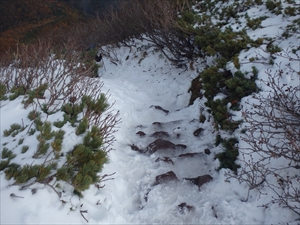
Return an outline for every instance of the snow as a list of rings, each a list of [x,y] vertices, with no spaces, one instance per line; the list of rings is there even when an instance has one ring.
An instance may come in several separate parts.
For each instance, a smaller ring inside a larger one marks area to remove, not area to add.
[[[101,92],[110,94],[109,102],[114,103],[113,109],[120,112],[121,123],[115,136],[114,150],[109,152],[109,162],[105,166],[101,174],[114,174],[110,180],[104,182],[105,187],[99,190],[93,186],[83,192],[84,198],[72,195],[67,190],[60,199],[49,186],[36,183],[29,189],[20,190],[19,186],[13,185],[13,180],[6,180],[4,172],[0,171],[1,209],[1,224],[87,224],[87,220],[92,224],[266,224],[278,224],[295,223],[296,215],[289,211],[274,204],[268,208],[258,207],[271,200],[270,195],[260,195],[255,189],[250,192],[249,200],[245,203],[248,191],[246,184],[239,184],[237,180],[227,180],[224,174],[227,170],[216,171],[220,163],[213,156],[223,149],[214,145],[216,132],[213,126],[213,119],[206,120],[203,124],[199,123],[200,107],[204,107],[205,99],[197,99],[192,106],[188,106],[190,94],[187,92],[193,79],[198,75],[197,71],[183,71],[174,67],[163,55],[151,48],[146,48],[147,54],[144,58],[142,49],[148,43],[136,41],[136,47],[131,49],[124,47],[115,50],[119,60],[116,64],[104,57],[104,66],[98,70],[104,83]],[[13,101],[1,101],[1,134],[13,123],[29,123],[27,116],[31,108],[24,109],[20,97]],[[156,131],[164,131],[169,133],[169,140],[176,144],[185,144],[188,148],[165,153],[144,154],[131,149],[131,144],[144,149],[157,138],[150,136]],[[249,29],[249,36],[257,38],[265,35],[273,37],[279,34],[278,24],[283,27],[289,24],[282,16],[265,20],[262,24],[264,28],[253,31]],[[299,71],[299,62],[291,62],[287,59],[278,57],[273,65],[255,64],[259,71],[259,79],[266,79],[265,71],[269,69],[276,70],[276,64],[281,64],[283,68],[289,62],[294,70]],[[251,72],[253,64],[246,60],[258,54],[265,55],[261,48],[252,48],[240,54],[241,70]],[[180,180],[154,186],[155,176],[172,170]],[[200,188],[183,178],[197,177],[209,173],[214,179]],[[68,135],[63,145],[79,143],[78,137],[74,134],[71,128],[65,127]],[[1,149],[4,142],[8,142],[7,146],[10,150],[17,145],[13,137],[5,138],[1,136]],[[294,36],[279,44],[282,49],[289,49],[291,43],[300,42]],[[299,77],[291,73],[284,81],[299,86]],[[247,14],[257,17],[267,14],[261,9],[255,8]],[[20,153],[14,160],[19,162],[33,164],[33,158],[23,158]],[[34,137],[23,134],[25,144],[34,147]],[[202,153],[194,158],[177,157],[184,153]],[[174,164],[155,160],[165,156],[170,157]],[[191,211],[178,207],[182,202],[194,207]],[[203,128],[203,133],[196,138],[192,133],[199,128]],[[56,121],[62,115],[56,114],[48,120]],[[159,106],[168,111],[168,114],[152,106]],[[146,133],[144,138],[135,134],[139,131]],[[237,112],[234,119],[241,119],[241,114]],[[243,105],[247,100],[251,101],[251,97],[247,97],[242,100]],[[206,155],[203,149],[208,149],[213,153]],[[160,122],[162,126],[156,126],[153,122]],[[12,193],[22,198],[11,197]],[[236,131],[235,136],[239,138],[240,134]],[[32,189],[37,189],[36,193],[32,194]],[[71,187],[67,186],[61,188],[66,190]],[[235,70],[232,65],[227,67]],[[79,213],[86,210],[88,213]],[[259,86],[264,87],[258,81]]]

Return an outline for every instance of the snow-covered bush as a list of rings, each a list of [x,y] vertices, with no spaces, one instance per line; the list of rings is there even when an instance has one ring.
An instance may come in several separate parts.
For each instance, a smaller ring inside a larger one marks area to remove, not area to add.
[[[12,60],[8,65],[0,67],[0,82],[2,86],[1,106],[6,102],[22,100],[24,110],[29,110],[28,117],[21,118],[22,124],[13,123],[9,129],[4,130],[3,138],[8,140],[9,146],[1,150],[2,154],[0,165],[0,169],[4,171],[7,179],[13,179],[13,184],[20,185],[24,188],[28,187],[35,183],[42,183],[52,188],[59,196],[63,186],[69,185],[74,189],[74,193],[79,195],[93,184],[97,185],[101,180],[100,173],[104,164],[108,161],[107,152],[111,149],[111,145],[114,141],[113,135],[116,130],[116,125],[119,121],[118,114],[110,110],[111,104],[109,104],[107,94],[101,93],[101,88],[103,84],[99,78],[94,78],[93,72],[94,66],[85,60],[90,60],[89,53],[73,51],[77,47],[71,45],[59,50],[54,48],[47,42],[40,42],[30,46],[21,46],[13,56]],[[23,158],[32,158],[30,165],[17,157],[21,153]],[[72,136],[75,141],[71,143],[67,140]],[[60,122],[52,118],[61,118]],[[31,145],[23,145],[24,138],[26,143]],[[17,145],[13,143],[19,138]],[[31,139],[30,143],[26,139]],[[2,98],[4,96],[9,98]]]

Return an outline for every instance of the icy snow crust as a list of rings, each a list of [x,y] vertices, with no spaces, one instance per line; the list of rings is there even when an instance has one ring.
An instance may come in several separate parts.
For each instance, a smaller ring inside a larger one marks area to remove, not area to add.
[[[41,184],[35,184],[31,187],[38,190],[33,196],[30,189],[19,190],[19,186],[11,186],[12,180],[6,180],[4,172],[0,172],[1,204],[1,224],[87,224],[86,220],[80,214],[80,210],[88,210],[84,217],[92,224],[150,224],[154,223],[173,224],[273,224],[294,222],[298,218],[288,210],[281,208],[275,204],[268,208],[257,207],[271,200],[270,196],[266,195],[259,196],[255,190],[251,191],[248,202],[243,202],[247,195],[248,189],[245,184],[240,184],[235,180],[225,181],[224,170],[215,171],[219,164],[214,158],[215,154],[222,151],[221,147],[214,147],[216,133],[213,127],[213,119],[206,114],[207,121],[202,124],[198,122],[201,107],[204,107],[205,99],[195,101],[192,106],[187,106],[190,95],[187,91],[191,82],[205,66],[195,61],[196,71],[183,71],[174,67],[163,55],[151,48],[147,50],[147,56],[141,61],[143,54],[140,47],[149,43],[135,41],[136,46],[131,49],[124,47],[115,50],[119,60],[115,66],[108,58],[104,58],[104,66],[98,71],[104,84],[102,92],[109,91],[110,97],[109,102],[115,102],[114,109],[119,110],[122,121],[116,134],[115,150],[109,152],[110,161],[105,166],[101,174],[110,174],[115,172],[114,179],[105,182],[105,187],[99,190],[92,185],[89,190],[83,192],[84,197],[80,200],[78,196],[65,194],[60,200],[55,192],[50,188]],[[135,145],[141,149],[145,149],[155,138],[149,135],[159,130],[169,132],[172,143],[188,145],[186,149],[168,153],[175,165],[161,161],[155,162],[157,158],[166,154],[155,153],[151,155],[144,154],[131,149],[130,145]],[[275,17],[266,10],[264,5],[259,8],[252,8],[248,15],[254,18],[258,16],[266,15],[271,17],[262,23],[264,28],[253,31],[249,29],[248,34],[253,38],[263,36],[274,37],[282,32],[283,28],[295,18],[284,18],[280,15]],[[1,101],[1,135],[13,122],[21,123],[22,117],[25,121],[31,108],[25,110],[21,104],[22,96],[13,101]],[[266,79],[265,70],[270,69],[276,71],[276,63],[280,63],[283,69],[288,62],[297,71],[299,71],[299,62],[291,62],[286,58],[277,58],[274,65],[256,63],[255,65],[259,71],[259,79]],[[240,53],[241,71],[251,71],[252,63],[243,63],[248,58],[264,53],[263,46]],[[174,171],[180,181],[153,186],[155,177],[170,170]],[[182,178],[195,177],[209,173],[214,179],[200,188]],[[282,49],[289,50],[299,43],[299,39],[295,35],[285,40],[276,42]],[[213,154],[179,159],[177,155],[188,152],[202,153],[207,147]],[[290,75],[283,78],[283,82],[299,86],[299,76]],[[14,160],[18,163],[31,164],[33,158],[23,158],[20,153]],[[70,134],[64,141],[64,146],[77,141],[75,134]],[[194,207],[192,211],[185,210],[181,211],[177,208],[180,203],[185,203]],[[25,138],[24,143],[33,148],[37,145],[30,136]],[[198,137],[193,136],[193,132],[200,127],[204,129],[203,133]],[[170,112],[167,114],[150,106],[160,106]],[[140,130],[147,134],[144,138],[135,134]],[[11,192],[24,198],[14,198],[10,197]],[[153,124],[158,121],[163,125],[159,129]],[[234,72],[235,68],[229,64],[228,68]],[[240,113],[237,113],[235,119],[240,119]],[[144,199],[148,192],[147,201]],[[240,135],[237,131],[236,138]],[[52,118],[54,122],[58,118]]]

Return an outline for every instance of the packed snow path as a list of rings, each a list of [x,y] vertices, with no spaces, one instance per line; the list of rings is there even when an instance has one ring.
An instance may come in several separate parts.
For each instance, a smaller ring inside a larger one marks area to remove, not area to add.
[[[193,132],[199,127],[199,106],[187,107],[189,95],[187,91],[192,78],[197,74],[192,72],[183,72],[177,69],[160,55],[161,59],[157,61],[156,57],[147,57],[139,63],[142,52],[129,53],[125,47],[124,53],[121,57],[126,58],[128,53],[130,58],[137,58],[126,61],[121,59],[122,66],[116,66],[108,61],[104,61],[108,73],[104,71],[102,77],[106,87],[110,87],[111,100],[116,102],[116,108],[121,112],[122,123],[116,137],[115,151],[111,152],[110,161],[106,168],[107,173],[117,172],[113,182],[107,182],[106,186],[111,185],[116,189],[113,193],[120,193],[113,196],[112,203],[120,201],[120,208],[115,208],[118,212],[126,210],[125,215],[132,215],[128,218],[120,218],[120,223],[129,221],[134,222],[138,221],[153,222],[171,222],[175,219],[164,215],[175,210],[174,205],[190,202],[193,197],[193,192],[199,190],[188,182],[183,182],[182,177],[195,177],[211,171],[211,166],[207,167],[205,160],[196,157],[192,159],[182,159],[178,160],[177,156],[186,152],[201,152],[213,142],[211,131],[207,131],[211,137],[203,141],[201,149],[194,140],[191,143],[190,139],[199,139],[201,138],[193,136]],[[165,135],[170,137],[163,137],[175,144],[188,146],[184,150],[179,147],[172,151],[167,151],[163,153],[143,154],[133,147],[145,151],[150,143]],[[171,170],[179,177],[179,182],[163,185],[153,186],[155,177]],[[169,157],[169,163],[159,159],[163,159]],[[140,132],[145,135],[136,134]],[[212,157],[207,161],[212,161]],[[126,205],[121,204],[126,201]]]

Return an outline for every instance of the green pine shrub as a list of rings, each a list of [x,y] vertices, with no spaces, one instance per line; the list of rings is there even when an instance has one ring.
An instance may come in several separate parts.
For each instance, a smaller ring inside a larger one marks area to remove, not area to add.
[[[1,171],[5,170],[8,166],[10,162],[9,158],[8,160],[1,160],[0,163],[0,171]]]
[[[98,70],[100,67],[100,65],[95,62],[95,55],[99,54],[98,53],[98,49],[96,48],[92,48],[87,51],[82,51],[81,53],[81,57],[84,61],[83,62],[85,66],[91,70],[91,75],[92,73],[93,77],[97,77],[98,75]]]
[[[7,92],[6,86],[2,83],[0,83],[0,100],[7,100],[7,97],[5,95]]]
[[[15,99],[21,95],[25,95],[26,93],[26,87],[22,86],[15,86],[11,88],[10,93],[13,93],[9,96],[9,100],[11,101]]]
[[[67,162],[68,164],[58,170],[58,179],[64,180],[68,182],[71,182],[75,189],[79,192],[87,189],[92,184],[99,182],[99,177],[97,173],[101,172],[104,164],[108,161],[107,154],[105,151],[98,149],[93,149],[83,144],[80,144],[73,149],[67,156]],[[74,171],[79,171],[75,174]]]
[[[273,13],[275,13],[277,15],[281,14],[282,6],[281,1],[273,0],[267,0],[265,4],[266,4],[267,9]]]
[[[215,66],[211,66],[203,71],[200,76],[201,76],[202,83],[204,91],[205,91],[204,96],[209,100],[213,99],[214,96],[219,93],[220,89],[223,89],[221,88],[225,87],[225,79],[221,72],[219,72],[219,69]]]
[[[40,182],[44,181],[46,177],[50,174],[51,170],[55,169],[55,165],[51,164],[46,166],[44,165],[24,165],[22,168],[20,165],[14,164],[10,164],[6,170],[5,169],[6,178],[9,179],[14,178],[15,180],[15,184],[21,184],[25,183],[31,179],[36,178],[38,182]]]
[[[239,141],[235,138],[229,138],[231,139],[223,140],[222,144],[225,149],[225,151],[221,153],[217,154],[217,158],[219,159],[220,163],[220,165],[218,169],[219,170],[223,168],[228,168],[233,171],[237,173],[237,169],[240,168],[240,165],[237,165],[235,162],[239,154],[238,148],[236,145],[238,142]]]
[[[62,149],[62,145],[65,132],[66,131],[60,130],[56,132],[54,132],[54,139],[52,143],[51,141],[51,146],[55,153],[55,157],[58,158],[59,158],[60,154],[59,154]]]
[[[29,148],[29,146],[25,145],[23,147],[22,145],[21,153],[23,154],[27,152]]]
[[[88,121],[86,117],[85,117],[81,120],[83,121],[80,121],[76,129],[76,133],[75,131],[76,135],[84,134],[83,133],[87,130],[88,126]]]
[[[48,87],[48,84],[46,83],[39,86],[39,87],[33,90],[28,91],[28,94],[27,99],[23,102],[25,107],[26,108],[29,104],[33,103],[34,99],[37,98],[42,98],[44,97],[44,93]]]
[[[83,111],[84,105],[82,104],[76,104],[68,103],[64,105],[63,105],[61,110],[64,112],[64,121],[66,121],[70,122],[72,126],[75,126],[75,123],[79,121],[77,121],[77,116]]]
[[[40,141],[37,147],[37,149],[35,153],[34,154],[33,158],[38,158],[42,156],[43,155],[45,155],[50,147],[50,144],[46,142],[43,140],[41,141]]]
[[[39,131],[40,133],[41,134],[37,135],[37,140],[40,142],[49,140],[54,136],[54,132],[52,132],[52,130],[51,126],[52,126],[51,122],[47,122],[49,121],[46,122],[42,125],[39,127]]]
[[[283,50],[277,45],[270,44],[268,45],[267,46],[267,50],[269,53],[274,54],[278,52],[281,52]]]
[[[16,123],[15,123],[11,125],[9,130],[5,129],[7,130],[4,130],[4,137],[7,137],[11,135],[14,137],[20,132],[24,130],[26,128],[24,128],[20,125]]]
[[[296,16],[297,12],[296,14],[296,8],[294,7],[289,6],[285,8],[284,11],[285,14],[291,16]]]
[[[256,76],[255,76],[251,79],[246,79],[244,75],[241,71],[237,71],[232,78],[229,79],[225,81],[225,84],[229,92],[229,101],[231,101],[231,102],[235,100],[240,101],[240,99],[251,94],[251,93],[256,92],[258,90],[255,82]],[[254,72],[255,73],[256,73],[255,69]]]
[[[36,130],[37,129],[31,128],[30,129],[28,132],[29,137],[30,136],[34,135],[34,134]]]
[[[40,117],[39,117],[35,119],[34,118],[34,123],[37,131],[41,131],[41,130],[43,126],[43,122],[42,122]]]
[[[15,153],[14,155],[12,151],[5,147],[2,149],[2,153],[1,155],[2,159],[6,159],[6,157],[9,161],[10,160],[16,157]]]
[[[253,72],[252,80],[253,80],[257,79],[258,73],[258,71],[256,67],[254,66],[252,66],[252,74]]]
[[[23,144],[24,138],[20,139],[19,138],[18,145],[19,145]]]
[[[68,121],[64,120],[61,120],[63,121],[57,121],[53,122],[53,125],[58,128],[62,128],[66,123]]]
[[[82,109],[84,106],[86,107],[88,111],[92,111],[94,113],[101,115],[104,111],[108,109],[109,105],[105,96],[105,94],[101,93],[99,98],[97,100],[93,100],[91,96],[86,96],[86,95],[82,97],[82,101],[81,105]]]
[[[91,130],[87,132],[83,140],[83,144],[76,145],[73,150],[67,154],[67,163],[62,167],[57,169],[57,179],[66,181],[70,183],[74,186],[76,193],[80,195],[81,191],[86,190],[92,184],[94,184],[100,181],[98,174],[102,170],[103,166],[108,160],[107,153],[101,149],[103,143],[102,140],[100,131],[97,127],[93,126]]]
[[[40,118],[41,113],[35,110],[31,110],[33,111],[30,111],[28,115],[28,119],[30,119],[32,121],[36,119],[36,118]]]
[[[15,163],[12,163],[8,165],[6,170],[5,171],[6,178],[9,180],[10,179],[14,177],[14,174],[16,174],[20,165],[19,165]]]
[[[101,130],[97,127],[96,126],[92,126],[91,131],[88,131],[86,135],[83,139],[83,144],[88,147],[89,147],[94,150],[100,150],[98,149],[102,146],[103,142]]]
[[[69,120],[60,122],[60,125],[71,121],[76,127],[75,131],[77,135],[85,134],[82,139],[82,143],[74,147],[72,151],[62,152],[65,130],[52,131],[52,123],[48,121],[44,122],[41,121],[41,113],[36,111],[31,111],[27,117],[36,125],[28,133],[32,135],[37,132],[36,138],[38,141],[37,148],[33,155],[33,159],[40,158],[47,158],[41,164],[31,165],[26,165],[22,166],[9,161],[16,155],[5,147],[2,152],[2,158],[7,160],[0,161],[0,167],[5,173],[7,179],[14,178],[16,184],[21,184],[33,179],[37,182],[46,182],[50,175],[56,177],[58,181],[65,181],[74,186],[74,194],[82,196],[81,191],[86,190],[90,185],[100,182],[99,172],[101,172],[103,166],[108,160],[107,153],[102,149],[103,145],[103,135],[100,128],[93,125],[89,131],[90,124],[87,116],[100,116],[109,106],[103,93],[97,99],[93,99],[89,96],[84,96],[80,104],[65,104],[61,109]],[[23,129],[19,124],[12,124],[10,129],[4,132],[7,136],[11,135],[15,132]],[[77,117],[79,113],[83,113],[84,107],[86,110],[86,115],[81,121],[77,121]],[[29,146],[22,146],[21,153],[24,154],[28,152]],[[65,160],[62,166],[58,167],[58,161]],[[20,146],[23,142],[21,138],[18,142]]]

